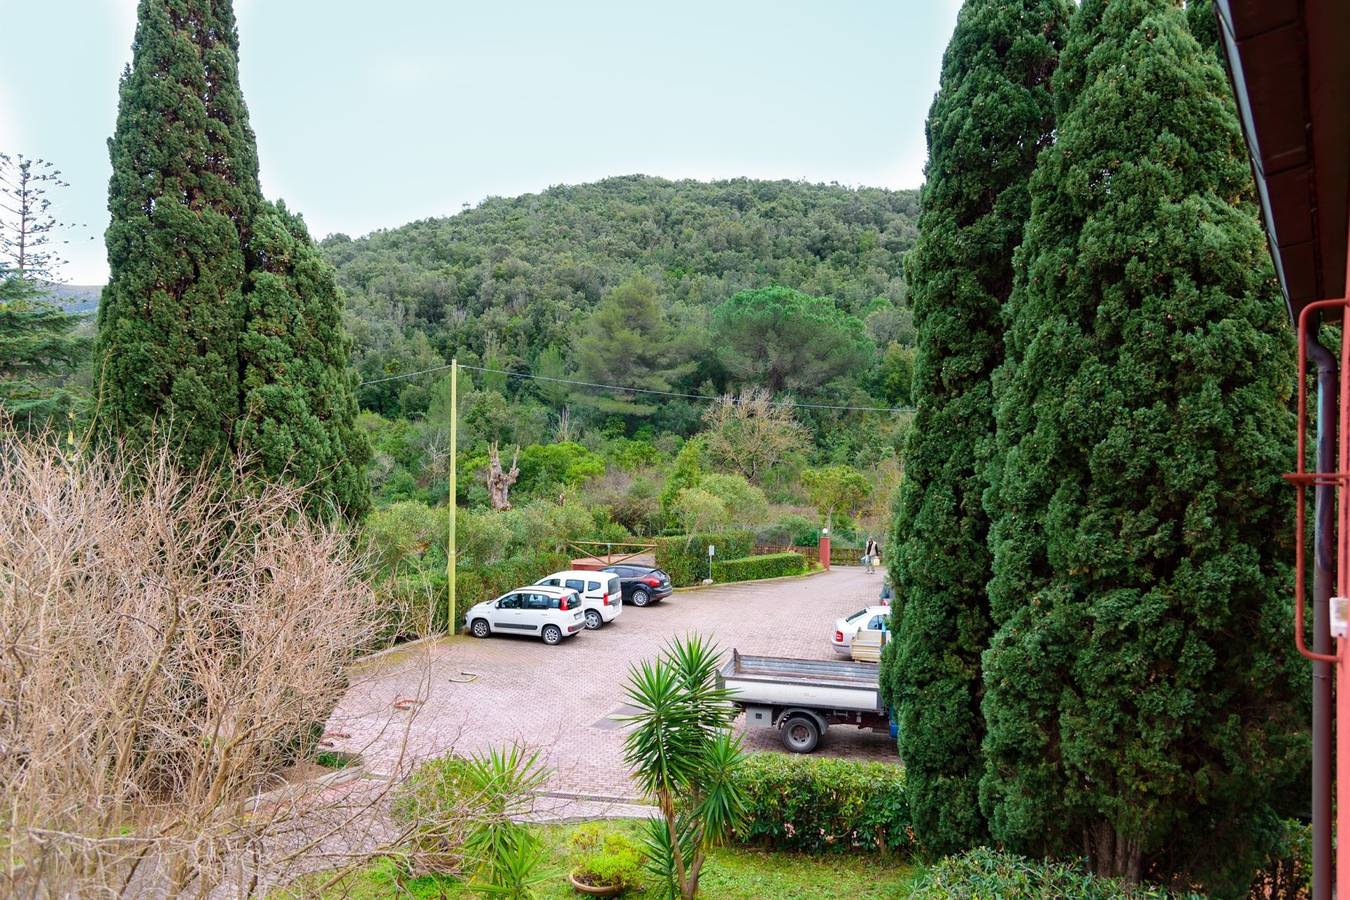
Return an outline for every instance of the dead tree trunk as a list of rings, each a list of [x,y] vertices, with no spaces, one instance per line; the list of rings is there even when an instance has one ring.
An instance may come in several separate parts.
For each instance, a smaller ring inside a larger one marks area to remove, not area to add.
[[[519,471],[517,465],[519,454],[519,447],[516,448],[509,470],[503,472],[498,445],[494,442],[489,447],[489,467],[486,476],[491,505],[496,511],[509,510],[511,506],[509,499],[509,488],[518,481]]]

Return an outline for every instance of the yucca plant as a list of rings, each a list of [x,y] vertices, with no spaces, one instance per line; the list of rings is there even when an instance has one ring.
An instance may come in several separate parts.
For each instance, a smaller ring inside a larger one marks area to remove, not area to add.
[[[695,898],[707,850],[722,840],[739,822],[745,810],[742,797],[733,777],[743,758],[739,739],[729,731],[737,711],[727,690],[717,685],[718,648],[701,636],[692,635],[669,643],[658,658],[630,667],[626,695],[639,712],[627,719],[636,726],[626,740],[625,759],[641,789],[658,803],[662,818],[651,820],[646,840],[650,870],[659,878],[668,897]]]
[[[535,888],[549,876],[544,870],[545,852],[539,837],[519,821],[528,812],[534,795],[546,782],[549,772],[540,762],[538,752],[528,753],[515,744],[504,749],[494,748],[470,758],[465,774],[478,806],[478,820],[470,829],[464,844],[465,856],[475,864],[473,881],[475,888],[485,894],[519,900],[535,896]]]

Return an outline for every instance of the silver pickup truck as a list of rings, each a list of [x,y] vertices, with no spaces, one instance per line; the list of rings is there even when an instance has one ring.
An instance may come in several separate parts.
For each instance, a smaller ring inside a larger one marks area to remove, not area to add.
[[[792,752],[809,753],[815,749],[829,725],[849,725],[884,732],[891,729],[889,716],[879,696],[878,666],[848,661],[824,661],[742,655],[733,649],[732,657],[718,673],[718,685],[731,691],[733,701],[745,712],[748,724],[779,728],[784,746]]]

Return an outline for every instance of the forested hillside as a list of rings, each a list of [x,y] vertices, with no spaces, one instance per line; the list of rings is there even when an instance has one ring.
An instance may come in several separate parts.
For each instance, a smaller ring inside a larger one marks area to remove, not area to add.
[[[334,235],[322,244],[345,289],[358,369],[366,379],[427,367],[458,353],[460,359],[513,369],[531,369],[553,348],[568,362],[584,330],[581,320],[607,293],[637,274],[650,279],[657,305],[677,334],[687,370],[671,381],[675,390],[724,390],[731,379],[707,343],[711,310],[741,290],[778,284],[832,300],[840,311],[860,318],[878,350],[913,340],[900,260],[915,238],[916,192],[741,179],[709,183],[629,176],[508,199],[494,198],[452,217],[422,221],[357,239]],[[414,414],[420,410],[398,408],[399,383],[366,388],[361,401],[387,415]]]

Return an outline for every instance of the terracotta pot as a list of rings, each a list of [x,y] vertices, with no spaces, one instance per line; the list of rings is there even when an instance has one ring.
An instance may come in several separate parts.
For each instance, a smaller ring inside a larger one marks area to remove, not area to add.
[[[622,885],[596,886],[592,886],[580,881],[573,875],[569,875],[570,881],[575,890],[581,893],[593,896],[610,897],[619,895],[622,890]]]

